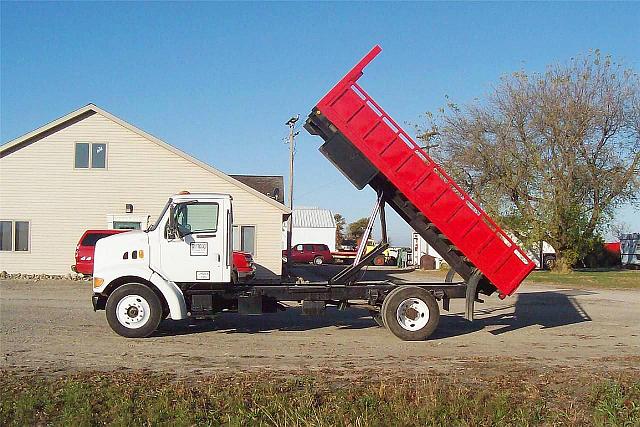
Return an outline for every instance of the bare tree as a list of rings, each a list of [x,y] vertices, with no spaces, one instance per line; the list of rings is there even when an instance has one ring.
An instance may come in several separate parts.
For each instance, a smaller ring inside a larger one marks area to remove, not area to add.
[[[623,221],[618,221],[610,224],[609,229],[610,234],[617,240],[623,235],[632,233],[633,229],[631,225]]]
[[[568,64],[549,66],[546,72],[529,74],[522,71],[503,77],[487,99],[460,108],[452,103],[437,116],[427,114],[427,126],[420,130],[425,144],[439,143],[439,151],[431,153],[447,166],[449,172],[476,198],[490,214],[498,216],[503,224],[523,242],[547,241],[556,249],[559,269],[566,269],[589,252],[610,220],[615,208],[624,203],[637,203],[640,190],[640,83],[638,74],[595,52],[573,59]]]
[[[339,247],[343,242],[345,238],[344,233],[344,229],[346,222],[345,218],[340,214],[335,212],[334,216],[334,220],[336,224],[336,246]]]

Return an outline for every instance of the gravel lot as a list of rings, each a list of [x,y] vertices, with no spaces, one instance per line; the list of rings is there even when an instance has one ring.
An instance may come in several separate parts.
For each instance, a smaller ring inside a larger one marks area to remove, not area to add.
[[[486,298],[486,304],[476,304],[477,319],[473,324],[463,320],[464,300],[452,301],[451,313],[443,312],[438,330],[427,342],[402,342],[375,324],[364,309],[341,311],[330,309],[321,317],[302,316],[297,308],[282,313],[259,316],[220,315],[214,321],[188,322],[163,322],[158,333],[149,338],[136,340],[119,337],[109,329],[103,312],[92,312],[90,283],[58,280],[36,282],[4,280],[0,282],[0,311],[1,367],[54,372],[86,370],[154,369],[184,374],[234,369],[249,370],[306,371],[333,370],[343,372],[377,369],[416,371],[431,369],[446,371],[482,366],[499,371],[512,364],[549,369],[571,367],[639,370],[640,363],[640,291],[559,289],[545,285],[527,285],[520,288],[518,294],[502,301],[493,296]],[[388,277],[409,281],[426,280],[430,277],[422,273],[395,273],[387,271],[367,272],[369,279]],[[335,272],[335,266],[298,267],[298,273],[312,280],[319,280]]]

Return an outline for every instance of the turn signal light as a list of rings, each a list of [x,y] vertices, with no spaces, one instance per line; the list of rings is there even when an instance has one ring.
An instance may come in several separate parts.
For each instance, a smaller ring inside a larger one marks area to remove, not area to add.
[[[138,258],[140,259],[144,258],[144,251],[142,250],[138,250]]]
[[[95,277],[93,279],[93,287],[96,288],[103,286],[104,280],[103,278]]]

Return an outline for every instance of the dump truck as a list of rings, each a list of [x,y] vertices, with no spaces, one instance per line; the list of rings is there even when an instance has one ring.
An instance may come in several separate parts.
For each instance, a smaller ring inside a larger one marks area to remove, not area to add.
[[[303,314],[321,314],[329,305],[343,310],[354,306],[367,309],[375,321],[402,340],[426,340],[438,326],[441,308],[449,310],[451,298],[465,298],[465,318],[473,321],[474,303],[483,301],[478,296],[497,293],[500,299],[512,294],[536,265],[454,181],[357,83],[365,68],[382,49],[376,46],[316,104],[305,123],[305,130],[324,139],[319,151],[360,190],[370,186],[378,195],[362,240],[367,241],[377,217],[381,222],[382,240],[373,250],[366,252],[361,244],[353,263],[324,283],[261,283],[258,277],[252,284],[234,283],[231,278],[232,255],[233,200],[230,195],[209,193],[179,194],[170,197],[155,224],[145,231],[133,231],[104,238],[96,244],[92,303],[95,310],[105,310],[108,323],[115,332],[126,337],[146,337],[154,332],[162,319],[207,318],[226,311],[250,315],[274,312],[300,304]],[[400,283],[361,280],[361,270],[388,247],[385,214],[385,205],[390,206],[441,255],[452,268],[445,280],[440,282]],[[454,280],[456,272],[463,280]]]

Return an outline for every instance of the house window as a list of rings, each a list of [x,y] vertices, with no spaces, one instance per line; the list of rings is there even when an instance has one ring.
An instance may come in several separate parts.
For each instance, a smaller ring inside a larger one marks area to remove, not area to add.
[[[29,222],[25,221],[15,221],[15,240],[14,251],[29,251]]]
[[[113,221],[113,229],[120,230],[140,230],[141,228],[141,223],[136,221]]]
[[[255,256],[256,242],[256,230],[255,226],[233,226],[233,250],[241,251],[249,253]]]
[[[106,168],[106,157],[107,145],[104,143],[75,143],[75,168],[80,169],[85,169],[89,168],[98,169],[102,169]]]
[[[0,221],[0,251],[12,251],[12,221]]]
[[[91,159],[91,168],[106,168],[106,144],[102,143],[92,144]]]
[[[28,221],[18,221],[2,220],[0,223],[0,251],[17,251],[22,252],[29,251],[29,233],[30,225]]]
[[[89,143],[75,143],[75,168],[89,168]]]

